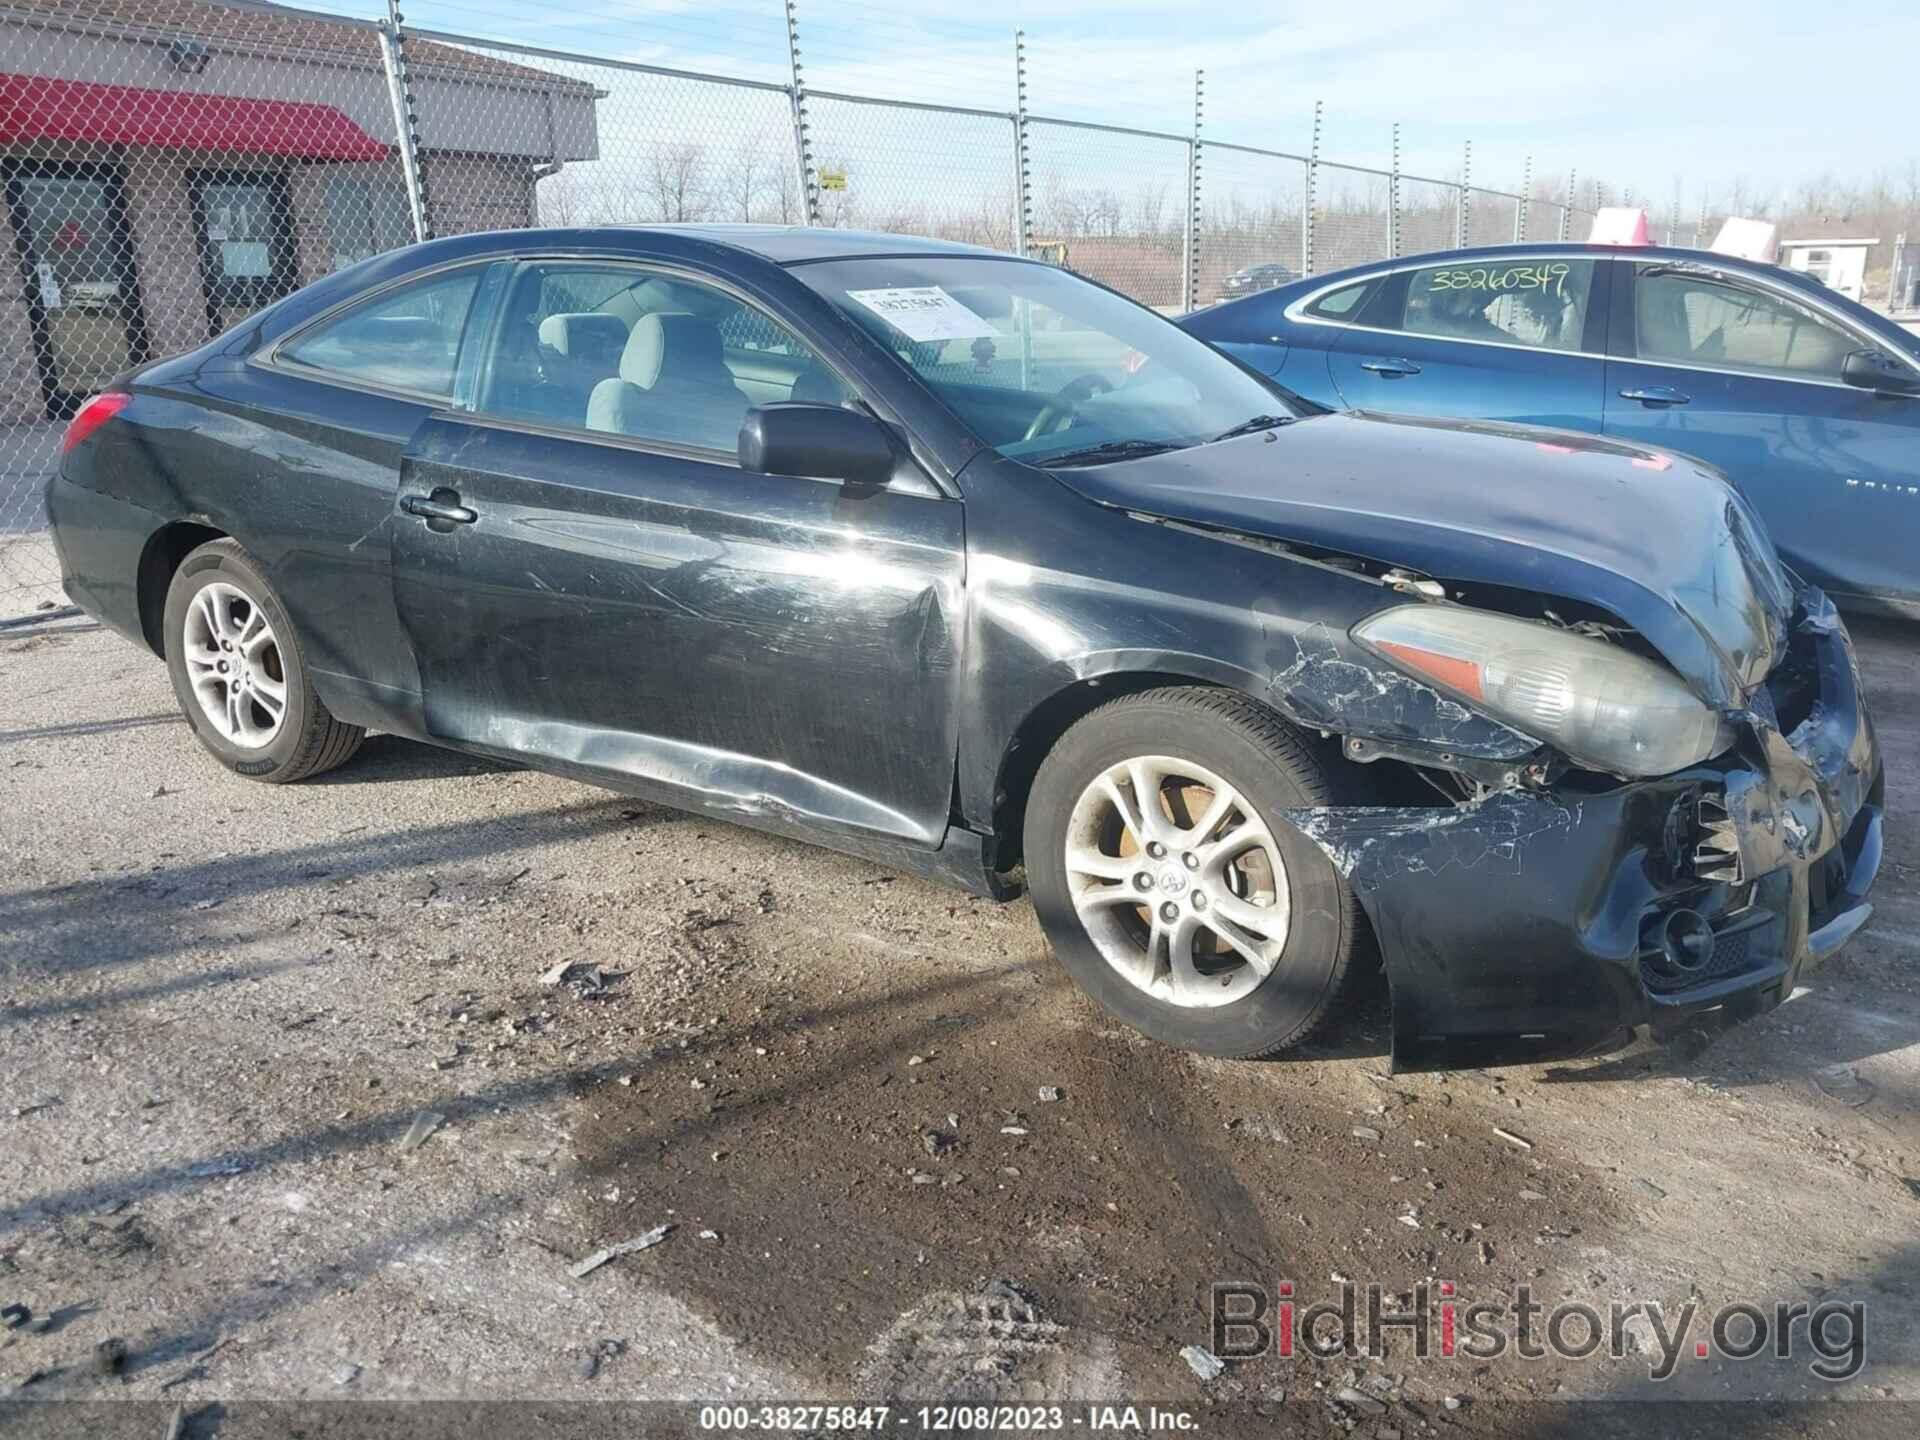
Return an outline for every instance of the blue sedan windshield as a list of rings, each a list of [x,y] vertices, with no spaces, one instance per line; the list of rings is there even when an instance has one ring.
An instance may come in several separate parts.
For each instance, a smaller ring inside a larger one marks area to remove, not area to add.
[[[1283,423],[1305,412],[1215,350],[1150,310],[1052,266],[982,257],[931,256],[840,261],[795,266],[792,272],[849,316],[909,368],[993,449],[1035,465],[1094,463],[1135,453],[1200,444],[1253,424]]]

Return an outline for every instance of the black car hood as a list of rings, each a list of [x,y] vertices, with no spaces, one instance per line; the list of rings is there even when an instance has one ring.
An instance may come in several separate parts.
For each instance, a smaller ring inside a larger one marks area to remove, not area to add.
[[[1733,710],[1771,669],[1783,643],[1794,590],[1755,514],[1718,473],[1682,457],[1576,433],[1477,421],[1433,420],[1344,412],[1295,422],[1274,432],[1117,463],[1056,471],[1057,478],[1095,501],[1144,514],[1360,556],[1442,579],[1510,586],[1596,605],[1640,632],[1710,704]]]

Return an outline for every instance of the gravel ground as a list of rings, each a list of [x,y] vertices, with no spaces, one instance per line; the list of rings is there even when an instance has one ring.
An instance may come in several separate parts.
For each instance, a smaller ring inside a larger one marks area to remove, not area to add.
[[[378,736],[346,770],[291,788],[258,787],[214,767],[178,717],[162,666],[87,622],[0,634],[0,1304],[27,1303],[42,1323],[0,1335],[0,1394],[181,1403],[332,1399],[1137,1398],[1365,1433],[1527,1430],[1536,1398],[1920,1399],[1920,848],[1898,811],[1920,767],[1920,643],[1897,626],[1859,625],[1896,807],[1874,922],[1795,1002],[1753,1023],[1560,1066],[1389,1077],[1384,986],[1318,1051],[1279,1063],[1218,1063],[1166,1051],[1108,1023],[1064,982],[1024,903],[997,907],[856,861],[529,773]],[[1813,1378],[1808,1359],[1681,1359],[1671,1380],[1649,1380],[1651,1331],[1625,1360],[1421,1359],[1397,1339],[1385,1359],[1250,1358],[1203,1383],[1178,1353],[1207,1339],[1214,1281],[1293,1282],[1301,1304],[1336,1297],[1340,1276],[1402,1296],[1426,1280],[1475,1298],[1687,1303],[1859,1300],[1866,1306],[1866,1368],[1838,1385]],[[665,1224],[666,1238],[576,1278],[575,1261]],[[93,1373],[95,1345],[115,1336],[128,1347],[118,1376]],[[1849,1407],[1849,1429],[1887,1421],[1907,1407]]]

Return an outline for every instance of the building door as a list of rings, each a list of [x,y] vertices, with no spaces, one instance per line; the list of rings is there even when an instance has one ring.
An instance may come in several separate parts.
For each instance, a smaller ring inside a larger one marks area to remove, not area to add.
[[[120,172],[116,166],[83,162],[11,161],[5,168],[5,187],[44,400],[49,419],[72,414],[87,397],[105,388],[114,377],[149,358],[149,344],[139,297],[132,242]]]
[[[283,173],[239,170],[198,170],[189,172],[188,181],[210,336],[217,336],[251,314],[297,288],[297,254],[294,241],[292,193],[287,177]]]

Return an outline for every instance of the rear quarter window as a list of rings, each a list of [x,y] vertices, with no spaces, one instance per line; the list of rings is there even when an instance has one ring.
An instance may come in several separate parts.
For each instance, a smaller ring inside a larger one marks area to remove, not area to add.
[[[1381,277],[1373,277],[1329,291],[1314,299],[1301,313],[1318,318],[1345,322],[1355,318],[1381,283]]]
[[[451,397],[466,318],[484,266],[471,266],[387,291],[321,323],[278,348],[277,360],[345,381],[394,388],[438,398]]]

